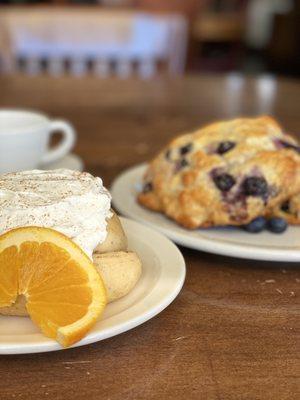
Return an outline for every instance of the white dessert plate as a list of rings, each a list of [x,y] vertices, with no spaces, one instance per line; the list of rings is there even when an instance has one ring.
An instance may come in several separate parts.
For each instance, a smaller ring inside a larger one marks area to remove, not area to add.
[[[235,257],[260,260],[281,261],[295,262],[300,261],[300,227],[290,226],[287,231],[281,234],[276,234],[266,231],[256,234],[249,233],[239,228],[216,228],[192,230],[188,230],[181,227],[176,223],[159,213],[153,212],[139,205],[136,200],[136,196],[141,186],[142,177],[147,165],[143,164],[132,168],[124,172],[115,179],[111,188],[111,192],[114,205],[122,214],[137,220],[158,230],[180,245],[212,253]]]
[[[171,303],[181,290],[185,277],[185,262],[179,250],[170,240],[158,232],[126,218],[120,218],[127,235],[130,249],[135,251],[139,254],[143,266],[141,278],[133,290],[126,296],[108,305],[101,319],[87,336],[72,347],[81,346],[99,341],[114,336],[131,329],[147,321],[159,313]],[[29,318],[23,317],[0,316],[0,354],[18,354],[54,351],[63,349],[56,342],[42,335]]]
[[[43,164],[40,168],[43,170],[64,169],[68,169],[80,171],[83,171],[84,165],[82,159],[78,156],[74,154],[70,153],[58,161],[47,164]]]

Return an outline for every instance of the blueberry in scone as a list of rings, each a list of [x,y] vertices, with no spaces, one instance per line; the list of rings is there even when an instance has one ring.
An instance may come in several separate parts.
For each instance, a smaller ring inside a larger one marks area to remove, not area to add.
[[[151,182],[148,182],[144,184],[143,187],[143,193],[147,193],[151,191],[152,189],[153,191],[153,186]]]
[[[261,232],[266,229],[267,223],[267,222],[265,218],[263,217],[258,217],[256,218],[248,224],[244,226],[244,229],[249,232],[252,233],[257,233]]]
[[[220,191],[226,192],[230,190],[234,185],[236,181],[232,175],[225,173],[219,175],[215,175],[213,179],[215,184]]]
[[[268,184],[265,178],[263,177],[259,177],[253,176],[255,177],[249,177],[244,180],[243,185],[243,190],[245,194],[246,195],[251,196],[266,196],[268,192]]]
[[[191,143],[189,143],[183,146],[179,149],[181,155],[184,155],[188,153],[192,150],[193,144]]]
[[[285,219],[278,217],[273,217],[268,221],[267,226],[268,230],[274,233],[281,233],[285,231],[286,230],[288,225]]]
[[[258,217],[273,216],[275,210],[280,209],[284,203],[300,192],[300,157],[296,140],[285,134],[273,118],[263,116],[258,118],[242,118],[211,124],[192,133],[185,134],[171,141],[168,146],[151,161],[145,173],[144,180],[147,190],[142,191],[138,196],[139,203],[148,208],[165,214],[187,228],[192,228],[228,225],[247,225]],[[147,185],[151,181],[151,188]]]
[[[226,141],[222,142],[218,145],[217,152],[219,154],[223,154],[229,151],[235,146],[235,142],[231,141]]]

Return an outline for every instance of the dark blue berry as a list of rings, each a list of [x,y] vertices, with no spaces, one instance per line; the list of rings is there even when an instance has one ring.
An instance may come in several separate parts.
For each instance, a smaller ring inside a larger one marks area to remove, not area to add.
[[[224,174],[217,175],[213,177],[214,182],[217,187],[222,191],[226,192],[230,190],[234,185],[235,184],[235,180],[233,176],[229,174],[224,173]]]
[[[143,187],[143,193],[145,193],[149,192],[153,190],[153,186],[151,182],[146,183]]]
[[[281,210],[284,212],[288,213],[290,210],[290,205],[289,201],[285,201],[281,206]]]
[[[188,153],[192,150],[193,144],[191,143],[186,144],[188,145],[183,146],[179,149],[180,155],[184,155]]]
[[[263,217],[257,217],[248,224],[244,226],[244,229],[249,232],[252,233],[258,233],[262,231],[266,228],[266,223],[267,225],[266,219]]]
[[[273,217],[268,221],[267,226],[268,230],[269,230],[274,233],[281,233],[285,231],[287,229],[288,225],[286,221],[282,218],[278,217]]]
[[[183,159],[180,160],[180,167],[183,168],[189,165],[188,161],[187,160],[183,158]]]
[[[233,148],[235,147],[236,143],[231,141],[225,141],[220,143],[217,149],[217,153],[221,155],[227,152]]]
[[[268,192],[268,185],[264,177],[250,177],[245,179],[242,186],[243,186],[243,191],[245,195],[252,196],[263,196],[267,194]]]
[[[300,153],[300,147],[296,145],[285,141],[279,140],[280,143],[283,147],[295,150],[296,152]]]
[[[168,161],[169,159],[170,161],[171,151],[169,148],[165,153],[165,157]]]
[[[175,172],[177,172],[184,168],[185,167],[189,165],[189,162],[185,159],[183,158],[177,162],[176,165]]]

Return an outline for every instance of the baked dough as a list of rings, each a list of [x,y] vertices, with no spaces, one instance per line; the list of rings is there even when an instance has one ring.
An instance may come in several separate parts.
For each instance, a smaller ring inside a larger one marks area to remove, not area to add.
[[[139,279],[142,271],[141,261],[136,253],[127,251],[127,239],[117,214],[113,211],[113,215],[108,222],[107,229],[108,232],[106,241],[102,244],[97,246],[93,254],[93,261],[96,268],[103,280],[107,290],[108,302],[111,302],[124,296],[131,291]],[[0,308],[0,314],[4,315],[19,316],[28,316],[26,308],[26,300],[24,296],[19,296],[13,306]]]
[[[300,223],[300,194],[297,194],[279,205],[278,205],[273,209],[271,210],[270,215],[273,216],[279,217],[285,219],[289,224],[294,225],[299,225]]]
[[[107,235],[106,240],[95,248],[94,253],[104,253],[120,251],[127,250],[127,239],[120,221],[116,213],[112,209],[113,216],[108,220],[107,231]]]
[[[143,189],[138,198],[139,203],[152,210],[163,213],[185,227],[191,229],[203,227],[247,224],[257,217],[271,214],[287,200],[300,193],[300,163],[299,148],[295,139],[285,133],[273,118],[265,116],[257,118],[242,118],[214,123],[194,132],[183,135],[171,141],[151,162],[145,174]],[[296,198],[291,204],[291,210],[296,207]]]
[[[124,296],[131,291],[139,279],[141,274],[141,263],[136,253],[120,251],[119,252],[115,252],[99,254],[93,254],[94,263],[104,282],[107,290],[108,302],[116,300]]]

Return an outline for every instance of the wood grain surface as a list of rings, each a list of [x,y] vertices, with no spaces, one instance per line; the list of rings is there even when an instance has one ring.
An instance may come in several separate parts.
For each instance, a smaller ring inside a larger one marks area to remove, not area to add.
[[[297,264],[249,261],[208,254],[181,248],[187,264],[187,276],[183,290],[175,301],[158,316],[133,330],[113,338],[84,347],[60,352],[17,356],[0,356],[0,399],[54,399],[58,400],[97,399],[109,400],[130,399],[240,400],[265,399],[291,400],[300,398],[300,321],[300,270]],[[38,109],[54,117],[62,117],[71,121],[78,132],[78,141],[74,151],[84,159],[87,170],[102,177],[108,187],[116,175],[125,168],[148,159],[170,138],[180,132],[220,118],[268,113],[277,117],[287,131],[300,134],[300,83],[296,81],[278,80],[268,77],[246,79],[238,75],[224,76],[192,76],[177,80],[163,79],[150,82],[63,78],[0,77],[0,106]]]

